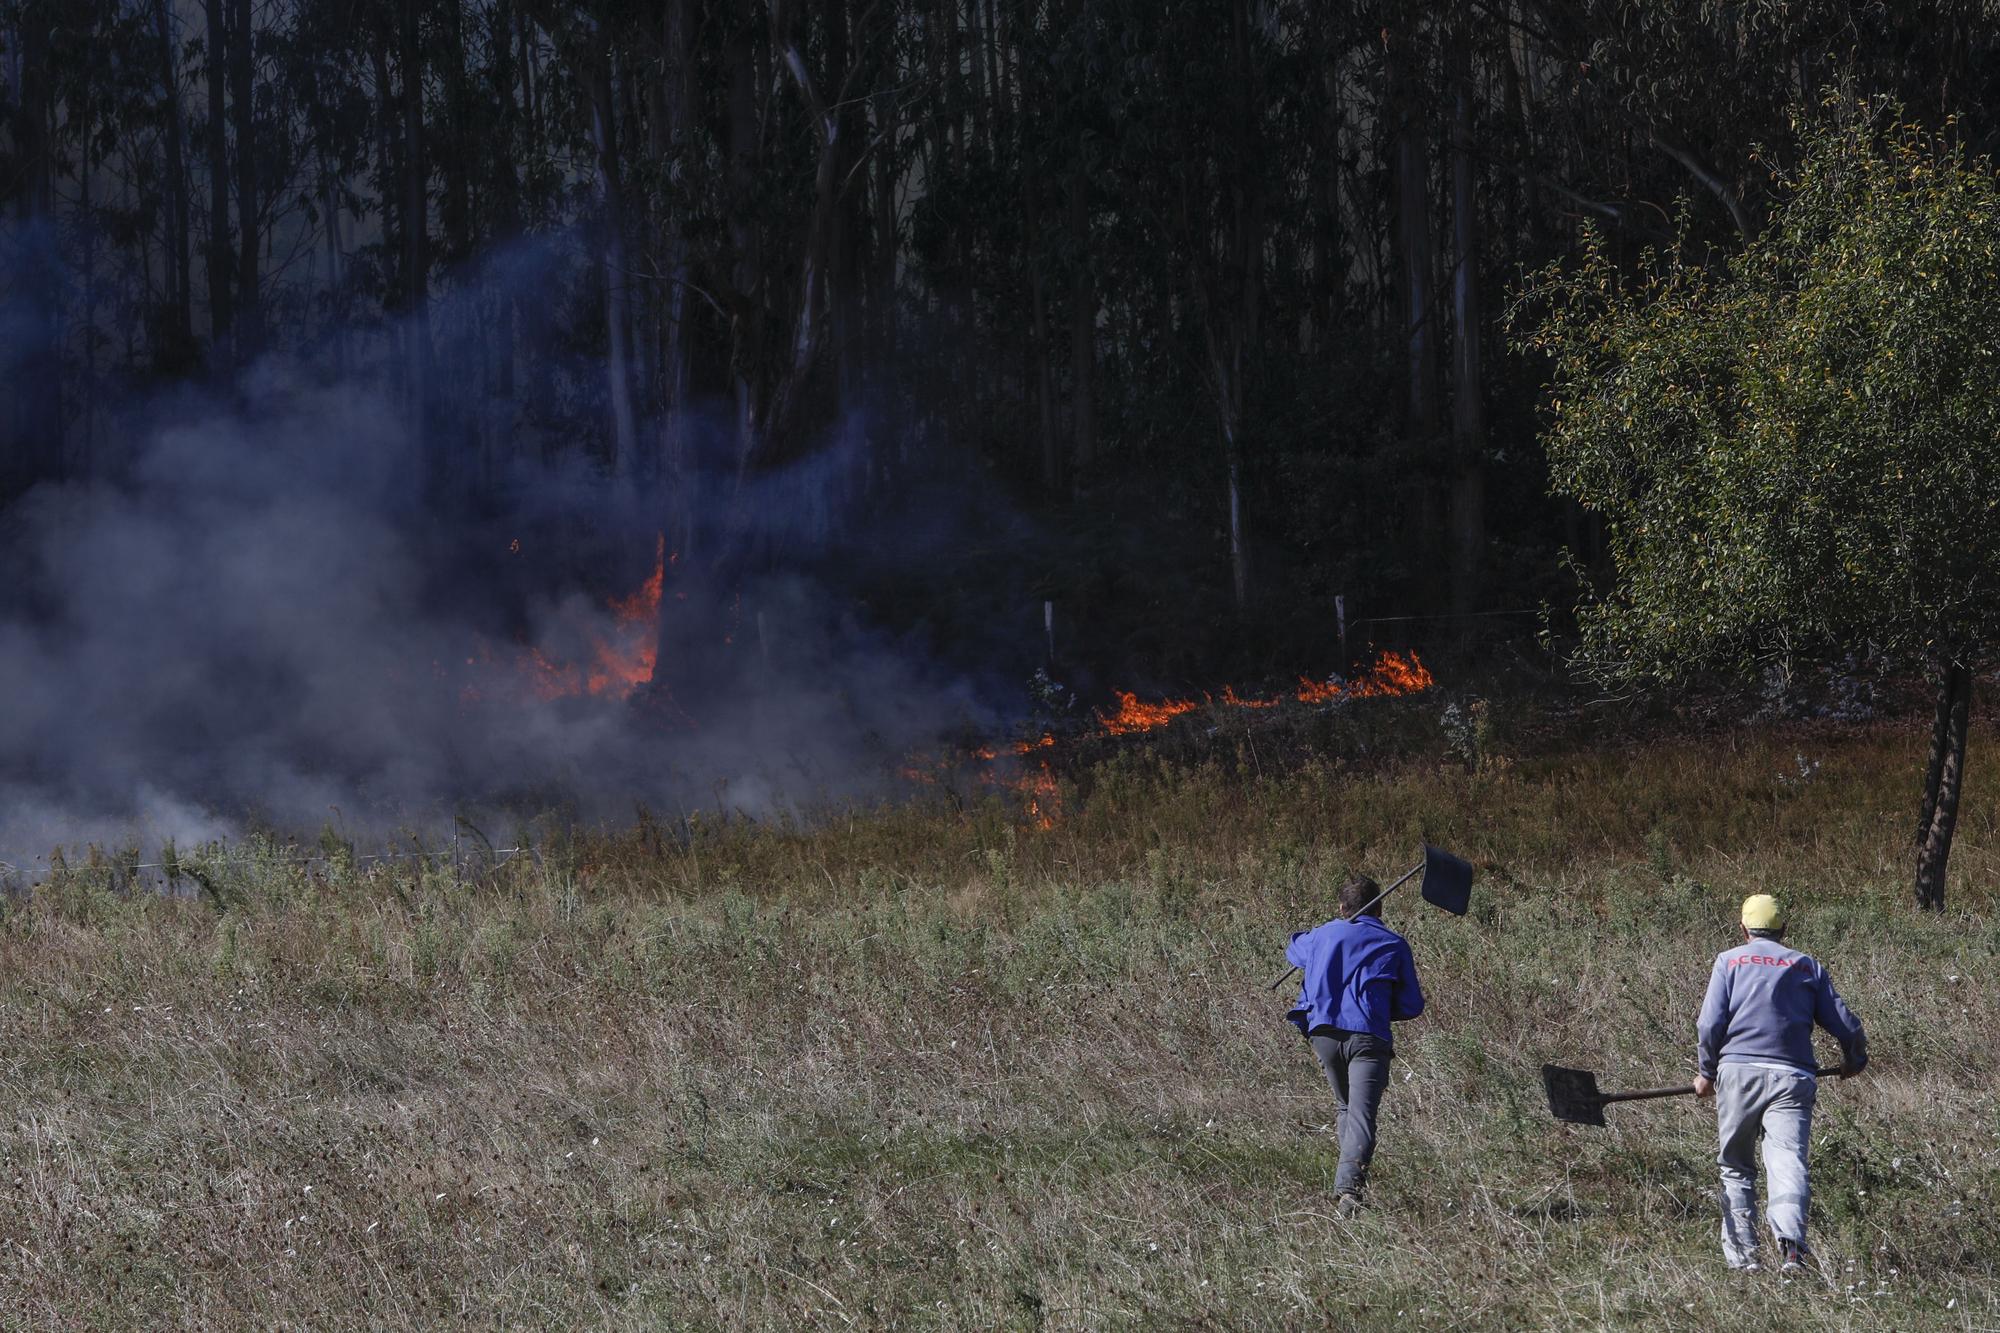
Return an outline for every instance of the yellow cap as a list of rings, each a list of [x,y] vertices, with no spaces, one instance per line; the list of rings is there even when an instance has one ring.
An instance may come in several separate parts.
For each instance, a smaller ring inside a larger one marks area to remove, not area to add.
[[[1745,928],[1755,930],[1772,930],[1783,929],[1785,924],[1783,911],[1774,897],[1767,894],[1754,894],[1743,901],[1741,912],[1741,923]]]

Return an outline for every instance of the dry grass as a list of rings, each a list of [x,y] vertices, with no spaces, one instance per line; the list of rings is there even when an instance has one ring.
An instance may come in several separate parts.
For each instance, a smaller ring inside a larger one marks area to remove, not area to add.
[[[1884,731],[1763,731],[1636,752],[1552,755],[1476,777],[1413,759],[1384,774],[1315,766],[1266,780],[1127,760],[1096,771],[1051,834],[1019,827],[1006,806],[881,812],[802,831],[733,825],[560,845],[472,879],[266,864],[210,867],[214,897],[118,896],[99,872],[70,873],[5,908],[0,949],[0,1325],[10,1328],[579,1326],[1691,1328],[1758,1319],[1791,1329],[1999,1327],[2000,1137],[1994,807],[1975,784],[1947,917],[1909,911],[1902,850],[1921,737]],[[1608,1131],[1556,1126],[1539,1100],[1542,1059],[1597,1067],[1608,1085],[1684,1078],[1699,991],[1739,896],[1760,887],[1790,894],[1799,943],[1823,957],[1871,1030],[1877,1062],[1866,1078],[1826,1088],[1815,1135],[1814,1235],[1827,1283],[1729,1278],[1717,1256],[1711,1114],[1689,1101],[1614,1108]],[[1401,1042],[1370,1214],[1351,1226],[1330,1217],[1331,1101],[1266,982],[1288,929],[1313,923],[1344,866],[1396,869],[1425,834],[1486,864],[1473,916],[1457,921],[1398,902],[1434,1003]],[[1799,750],[1823,766],[1794,783]]]

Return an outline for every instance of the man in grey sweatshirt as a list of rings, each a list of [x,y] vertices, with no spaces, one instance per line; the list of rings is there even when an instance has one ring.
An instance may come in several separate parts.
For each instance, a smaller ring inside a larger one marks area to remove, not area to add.
[[[1785,922],[1781,908],[1768,894],[1746,898],[1741,915],[1745,943],[1718,954],[1697,1024],[1697,1096],[1717,1098],[1722,1190],[1722,1246],[1730,1268],[1754,1272],[1759,1266],[1755,1151],[1760,1134],[1767,1173],[1770,1228],[1779,1243],[1784,1271],[1803,1268],[1809,1188],[1807,1150],[1817,1084],[1812,1038],[1814,1026],[1826,1028],[1841,1045],[1843,1078],[1861,1072],[1867,1061],[1865,1034],[1817,960],[1784,944]]]

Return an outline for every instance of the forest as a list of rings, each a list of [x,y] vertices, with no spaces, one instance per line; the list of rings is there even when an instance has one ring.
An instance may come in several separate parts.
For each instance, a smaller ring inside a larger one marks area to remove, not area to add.
[[[589,504],[569,506],[566,577],[636,582],[661,531],[686,574],[732,589],[748,569],[783,566],[805,527],[839,523],[855,599],[876,618],[947,637],[972,605],[1032,667],[1046,627],[1079,680],[1292,670],[1327,650],[1336,596],[1345,617],[1458,616],[1466,633],[1533,632],[1534,618],[1480,620],[1565,598],[1557,551],[1592,552],[1594,520],[1549,496],[1534,431],[1546,364],[1509,344],[1505,317],[1520,276],[1601,231],[1619,264],[1654,246],[1724,255],[1757,233],[1798,121],[1832,90],[1889,95],[1980,149],[1993,139],[1995,32],[1980,4],[1566,0],[831,0],[824,4],[501,0],[6,0],[0,134],[6,377],[0,503],[47,483],[112,475],[129,460],[130,421],[173,385],[225,385],[270,358],[385,385],[406,420],[405,478],[434,516],[519,515],[555,469],[607,485],[638,518],[608,544]],[[885,535],[948,522],[954,537],[923,548],[921,580]]]
[[[1989,784],[2000,610],[2000,0],[0,0],[0,1103],[0,1325],[153,1328],[719,1327],[1551,1329],[1889,1328],[2000,1327],[1999,809]],[[1762,1138],[1775,1253],[1753,1274],[1716,1241],[1741,1221],[1742,1097],[1700,1103],[1705,991],[1741,969],[1839,989],[1868,1038]],[[1375,1033],[1304,1021],[1334,966],[1292,951],[1314,926],[1394,931],[1407,966],[1338,983],[1395,1002]]]

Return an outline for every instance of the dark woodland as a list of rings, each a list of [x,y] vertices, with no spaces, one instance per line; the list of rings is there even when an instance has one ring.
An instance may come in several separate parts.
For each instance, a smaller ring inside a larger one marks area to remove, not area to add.
[[[1538,606],[1574,600],[1558,552],[1597,553],[1594,519],[1550,494],[1535,431],[1547,364],[1510,346],[1505,317],[1520,278],[1601,230],[1617,264],[1658,246],[1725,255],[1758,233],[1801,117],[1832,93],[1888,96],[1982,151],[1994,141],[1996,31],[1975,3],[1633,3],[1628,0],[1145,0],[844,0],[718,4],[708,0],[8,0],[0,5],[5,419],[0,422],[0,504],[128,468],[134,423],[189,386],[227,397],[263,364],[386,386],[403,420],[400,484],[444,530],[519,537],[558,554],[536,576],[619,591],[641,579],[663,533],[692,618],[741,616],[744,579],[799,563],[837,564],[843,614],[986,660],[1017,683],[1049,654],[1080,689],[1333,668],[1335,598],[1362,637],[1531,638]]]

